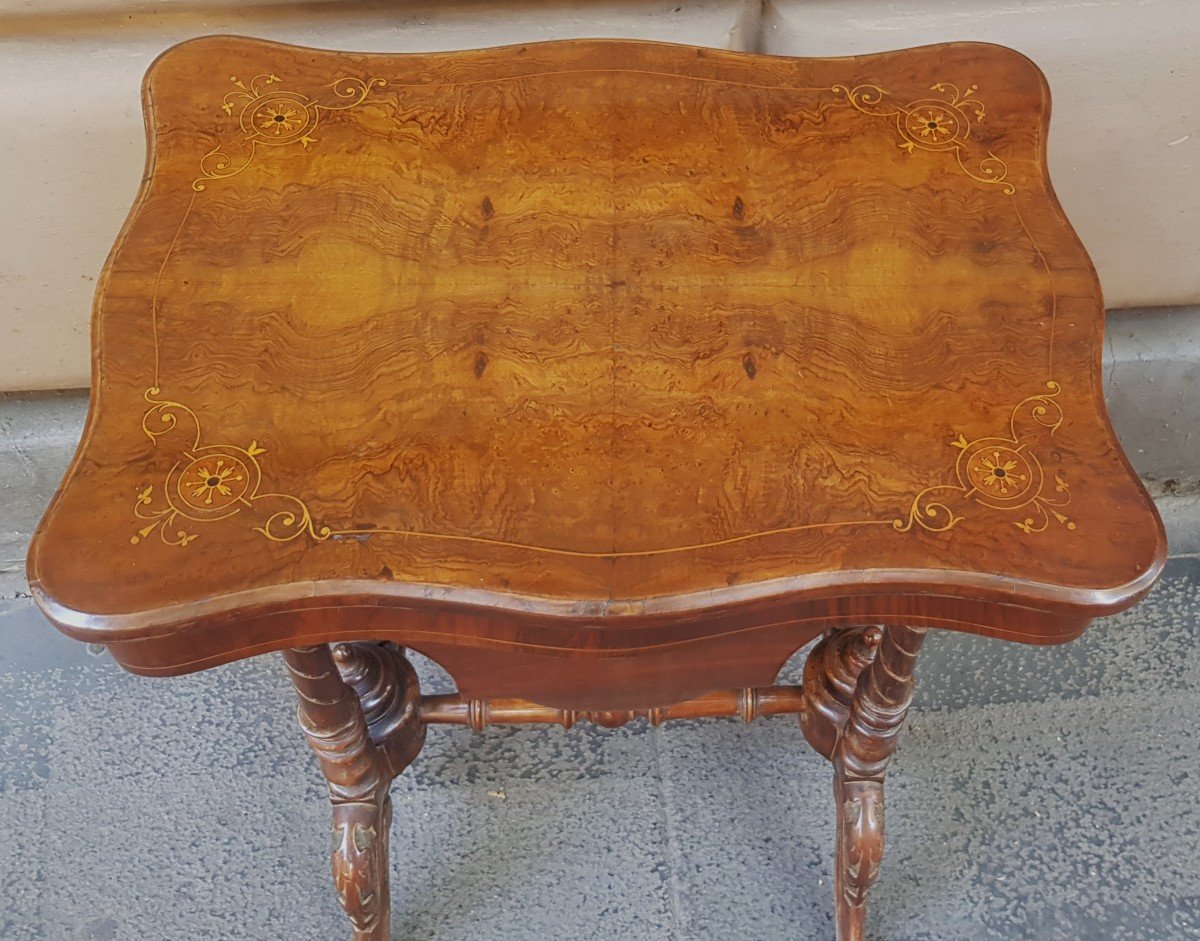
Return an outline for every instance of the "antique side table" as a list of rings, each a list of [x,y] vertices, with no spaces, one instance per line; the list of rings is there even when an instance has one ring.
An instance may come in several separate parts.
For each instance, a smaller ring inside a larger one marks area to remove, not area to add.
[[[640,42],[576,41],[433,55],[349,55],[236,38],[205,38],[172,48],[151,67],[143,88],[150,150],[143,187],[96,291],[92,404],[82,446],[30,549],[29,580],[40,607],[67,635],[103,644],[129,671],[166,677],[281,649],[300,697],[299,720],[330,784],[335,885],[359,940],[388,938],[389,781],[416,757],[430,723],[572,722],[797,713],[807,740],[832,762],[837,810],[837,938],[858,940],[883,851],[883,778],[911,698],[914,662],[928,629],[951,629],[1036,644],[1062,643],[1143,596],[1165,562],[1163,527],[1114,438],[1100,394],[1102,305],[1096,276],[1046,176],[1047,84],[1034,64],[1001,46],[954,44],[858,58],[784,59]],[[428,654],[452,674],[460,694],[422,697],[403,648]],[[798,688],[771,685],[787,657],[820,635]]]

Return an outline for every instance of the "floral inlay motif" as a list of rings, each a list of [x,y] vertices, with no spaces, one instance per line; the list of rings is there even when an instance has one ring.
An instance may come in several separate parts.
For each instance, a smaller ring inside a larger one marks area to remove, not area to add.
[[[267,133],[277,136],[293,131],[301,123],[298,110],[277,103],[263,106],[257,114],[258,122],[261,129]]]
[[[261,492],[262,470],[258,458],[267,451],[254,440],[245,447],[203,443],[200,422],[194,411],[181,403],[160,398],[160,389],[150,388],[144,396],[150,406],[142,418],[142,429],[153,442],[173,438],[179,456],[159,484],[150,483],[139,489],[134,506],[134,516],[147,523],[129,539],[134,545],[157,532],[165,544],[185,547],[199,537],[194,525],[225,519],[245,511],[255,511],[262,505],[275,508],[254,529],[274,542],[287,542],[305,533],[318,540],[329,538],[328,528],[315,528],[305,502],[287,493]]]
[[[1025,460],[1019,452],[1011,449],[996,447],[987,454],[981,454],[968,468],[968,474],[972,481],[984,492],[990,491],[1004,497],[1024,491],[1028,486],[1032,475]]]
[[[1049,489],[1041,463],[1032,446],[1040,439],[1044,443],[1065,420],[1061,407],[1055,399],[1062,390],[1058,383],[1050,380],[1046,392],[1028,396],[1013,409],[1009,423],[1010,437],[986,437],[969,440],[962,433],[950,445],[960,451],[955,467],[957,483],[932,486],[924,489],[914,498],[906,517],[898,518],[892,523],[897,530],[907,532],[916,525],[933,532],[948,531],[966,518],[955,511],[968,500],[993,509],[1022,513],[1012,524],[1027,534],[1044,531],[1052,520],[1074,531],[1077,525],[1061,510],[1071,502],[1070,488],[1062,471],[1053,474],[1053,488]]]
[[[953,83],[938,82],[930,87],[942,97],[920,99],[903,104],[895,102],[885,90],[876,85],[864,84],[855,86],[835,85],[832,90],[835,94],[844,95],[853,107],[866,114],[895,118],[901,141],[898,146],[912,155],[916,149],[952,152],[963,172],[980,183],[999,185],[1003,192],[1010,195],[1015,192],[1015,186],[1007,180],[1008,168],[1006,163],[989,150],[982,156],[973,156],[980,148],[972,138],[972,127],[983,120],[987,108],[975,95],[978,86],[970,85],[963,92]]]
[[[937,143],[954,135],[955,131],[954,125],[944,112],[935,112],[931,110],[915,111],[909,115],[909,133],[931,141]]]
[[[218,459],[215,464],[199,463],[194,468],[194,474],[189,484],[192,496],[199,499],[207,506],[211,506],[215,497],[222,499],[233,496],[233,486],[245,481],[245,476],[238,472],[238,466],[226,459]]]
[[[236,76],[229,77],[236,89],[226,94],[221,106],[226,115],[232,116],[237,112],[242,136],[216,146],[200,159],[201,176],[194,181],[191,188],[198,192],[205,190],[208,181],[226,179],[237,175],[250,166],[260,145],[280,146],[298,143],[305,149],[316,143],[315,131],[322,111],[346,110],[362,103],[373,89],[387,84],[382,78],[362,79],[344,76],[325,86],[328,91],[315,97],[277,88],[284,80],[274,73],[263,73],[246,82]]]

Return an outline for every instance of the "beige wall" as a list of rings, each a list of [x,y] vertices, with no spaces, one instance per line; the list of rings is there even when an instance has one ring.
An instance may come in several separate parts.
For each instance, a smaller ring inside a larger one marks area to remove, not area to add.
[[[886,0],[769,0],[763,23],[762,46],[766,52],[801,56],[864,53],[957,39],[985,40],[1011,46],[1029,55],[1047,74],[1054,98],[1050,140],[1050,167],[1057,193],[1097,266],[1109,308],[1195,304],[1200,302],[1200,128],[1200,0]]]
[[[95,279],[135,192],[142,167],[143,145],[138,88],[141,74],[155,55],[173,42],[210,32],[230,32],[338,48],[390,51],[449,49],[582,36],[636,37],[796,55],[846,54],[954,38],[978,38],[1003,42],[1030,53],[1049,73],[1056,97],[1051,159],[1059,192],[1097,262],[1111,306],[1200,303],[1200,258],[1194,243],[1200,224],[1200,129],[1193,90],[1200,40],[1200,3],[1195,0],[924,0],[706,0],[551,2],[547,0],[445,0],[441,3],[305,3],[286,0],[160,0],[132,3],[110,0],[0,0],[0,84],[5,88],[0,139],[0,380],[0,391],[87,385],[90,302]]]

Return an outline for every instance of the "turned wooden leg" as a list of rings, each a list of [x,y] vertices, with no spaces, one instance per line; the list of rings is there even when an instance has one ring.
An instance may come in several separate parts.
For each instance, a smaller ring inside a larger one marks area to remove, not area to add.
[[[831,630],[811,651],[805,666],[801,725],[808,741],[834,764],[834,787],[837,815],[835,886],[837,941],[864,941],[867,895],[877,878],[884,851],[884,777],[912,697],[914,663],[926,633],[924,628],[865,627]]]
[[[355,643],[337,645],[334,652],[326,645],[284,651],[284,659],[300,699],[298,720],[325,776],[333,806],[332,859],[334,883],[343,907],[352,922],[352,941],[386,941],[390,938],[389,839],[391,817],[390,782],[419,752],[425,733],[418,713],[419,689],[414,672],[400,649],[391,645]]]
[[[883,630],[876,655],[859,675],[848,718],[833,750],[834,786],[838,823],[836,853],[835,893],[837,941],[860,941],[864,940],[868,893],[878,876],[884,851],[884,777],[913,697],[913,667],[927,631],[923,628],[888,627]]]

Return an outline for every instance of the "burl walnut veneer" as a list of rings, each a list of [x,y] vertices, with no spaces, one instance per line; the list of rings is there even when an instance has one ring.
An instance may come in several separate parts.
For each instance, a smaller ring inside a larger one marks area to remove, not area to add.
[[[833,763],[838,817],[836,900],[838,939],[857,941],[883,850],[883,778],[912,695],[913,665],[928,629],[951,629],[1036,644],[1064,642],[1145,594],[1165,562],[1163,528],[1108,425],[1100,390],[1102,304],[1095,272],[1055,198],[1045,170],[1049,93],[1039,69],[1010,49],[965,43],[854,58],[785,59],[641,42],[579,41],[428,55],[349,55],[229,37],[177,45],[152,66],[143,88],[150,150],[143,187],[96,291],[92,408],[79,452],[30,549],[29,580],[42,610],[69,636],[102,644],[130,671],[164,677],[281,649],[300,696],[300,721],[327,777],[334,808],[334,877],[357,940],[388,938],[388,783],[418,754],[428,723],[572,722],[798,713],[806,738]],[[422,697],[403,648],[428,654],[453,675],[461,695]],[[771,685],[787,657],[820,635],[800,688]]]

